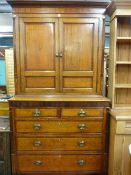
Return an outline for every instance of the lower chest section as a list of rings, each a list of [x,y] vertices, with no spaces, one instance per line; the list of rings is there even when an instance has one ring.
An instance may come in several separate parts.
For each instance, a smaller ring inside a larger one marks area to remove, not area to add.
[[[87,104],[87,106],[81,102],[80,105],[71,105],[70,102],[60,102],[55,105],[50,104],[46,105],[38,102],[37,103],[28,101],[29,102],[13,102],[12,107],[10,104],[12,139],[12,162],[14,174],[34,174],[62,174],[60,175],[69,174],[106,174],[107,168],[108,137],[108,111],[106,105],[95,106],[95,101],[93,105]]]

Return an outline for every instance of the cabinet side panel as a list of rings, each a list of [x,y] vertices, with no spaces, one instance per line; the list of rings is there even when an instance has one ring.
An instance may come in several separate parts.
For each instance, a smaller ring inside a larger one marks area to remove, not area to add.
[[[115,68],[116,52],[116,36],[117,24],[117,20],[116,18],[112,20],[111,23],[111,35],[110,33],[111,38],[110,51],[109,66],[109,80],[108,87],[109,85],[108,90],[108,96],[112,101],[112,107],[114,107],[114,100],[115,96],[114,92],[115,76]]]

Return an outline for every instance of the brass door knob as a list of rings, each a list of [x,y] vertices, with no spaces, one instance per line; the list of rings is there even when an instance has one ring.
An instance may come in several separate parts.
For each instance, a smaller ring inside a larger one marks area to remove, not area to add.
[[[63,53],[61,51],[59,54],[60,57],[63,57]]]
[[[58,52],[57,54],[56,52],[56,57],[63,57],[63,53],[62,52]]]
[[[56,53],[56,57],[59,57],[59,53]]]

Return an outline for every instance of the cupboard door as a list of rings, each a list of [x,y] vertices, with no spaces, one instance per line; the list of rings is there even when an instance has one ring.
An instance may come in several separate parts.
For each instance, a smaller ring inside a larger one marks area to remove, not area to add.
[[[5,151],[4,147],[4,143],[5,145],[4,141],[4,137],[3,133],[0,133],[0,162],[4,160],[4,149]]]
[[[61,53],[60,66],[60,88],[62,92],[85,92],[90,94],[91,93],[97,93],[97,85],[96,87],[97,79],[97,72],[98,42],[98,19],[94,18],[62,18],[60,22],[60,49]]]
[[[20,51],[21,73],[21,92],[28,93],[32,93],[55,92],[59,91],[59,86],[58,88],[59,80],[59,69],[58,71],[59,66],[58,59],[56,59],[56,58],[58,51],[58,20],[55,18],[21,18],[20,21]]]
[[[124,136],[123,140],[122,157],[121,161],[122,161],[121,165],[122,169],[122,174],[125,175],[123,174],[127,175],[130,175],[131,171],[131,156],[129,152],[129,146],[131,143],[131,136],[129,135],[125,135],[127,136]]]

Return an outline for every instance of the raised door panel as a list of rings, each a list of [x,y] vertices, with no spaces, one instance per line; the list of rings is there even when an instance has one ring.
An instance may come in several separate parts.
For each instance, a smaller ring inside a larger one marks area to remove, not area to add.
[[[59,82],[58,77],[58,59],[55,58],[56,52],[58,52],[58,20],[54,18],[22,18],[20,21],[20,50],[21,72],[21,91],[25,93],[41,92],[54,92],[58,91],[59,87],[58,86]]]
[[[66,92],[80,92],[93,93],[97,93],[97,87],[96,83],[97,77],[97,60],[98,52],[97,54],[98,48],[98,19],[90,18],[62,18],[60,24],[61,35],[60,38],[61,53],[60,66],[61,78],[60,76],[61,82],[61,91]]]

